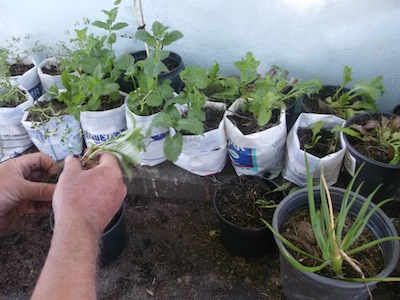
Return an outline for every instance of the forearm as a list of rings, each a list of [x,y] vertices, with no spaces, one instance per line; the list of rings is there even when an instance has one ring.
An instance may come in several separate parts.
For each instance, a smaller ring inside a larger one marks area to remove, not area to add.
[[[96,289],[95,284],[97,261],[99,235],[93,231],[87,226],[78,225],[75,223],[72,222],[64,224],[56,224],[49,253],[35,289],[32,299],[96,299]]]

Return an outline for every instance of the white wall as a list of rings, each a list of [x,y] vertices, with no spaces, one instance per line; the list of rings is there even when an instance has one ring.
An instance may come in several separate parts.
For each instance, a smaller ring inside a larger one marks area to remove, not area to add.
[[[186,65],[196,64],[205,67],[211,66],[217,60],[225,74],[236,73],[232,63],[244,56],[247,51],[252,51],[257,59],[262,60],[261,71],[267,71],[272,64],[288,69],[291,74],[306,80],[316,76],[327,84],[340,84],[343,63],[352,66],[356,81],[363,77],[370,79],[380,74],[384,75],[384,85],[388,93],[383,96],[379,104],[382,111],[391,111],[392,107],[400,102],[400,61],[398,53],[400,53],[400,2],[396,0],[258,0],[247,1],[231,0],[218,1],[212,0],[142,0],[147,28],[156,20],[182,32],[185,37],[169,48],[182,56]],[[14,36],[31,35],[31,41],[39,40],[44,44],[53,45],[60,40],[68,40],[73,34],[74,24],[86,17],[93,21],[97,19],[104,19],[101,10],[113,7],[113,0],[40,0],[30,1],[18,0],[4,1],[0,5],[0,43]],[[123,0],[120,7],[119,20],[128,22],[130,26],[124,33],[134,32],[137,26],[133,14],[133,0]],[[142,45],[126,39],[120,39],[118,46],[118,52],[141,49]],[[72,31],[69,37],[65,34],[66,30]]]

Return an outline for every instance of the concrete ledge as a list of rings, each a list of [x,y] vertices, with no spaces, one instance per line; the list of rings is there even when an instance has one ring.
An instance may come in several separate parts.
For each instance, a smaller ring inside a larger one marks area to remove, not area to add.
[[[154,167],[138,166],[132,168],[133,177],[130,183],[126,177],[125,181],[128,187],[128,194],[149,197],[176,198],[181,198],[206,201],[211,200],[215,189],[222,183],[232,177],[237,176],[229,160],[228,160],[222,172],[216,175],[210,176],[199,176],[191,173],[179,167],[168,161]]]

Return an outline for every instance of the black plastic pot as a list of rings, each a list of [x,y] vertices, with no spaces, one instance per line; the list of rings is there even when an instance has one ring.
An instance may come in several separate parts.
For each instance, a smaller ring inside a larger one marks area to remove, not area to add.
[[[170,71],[159,75],[159,82],[161,83],[165,80],[171,80],[171,86],[177,94],[183,89],[184,84],[179,75],[179,74],[184,68],[184,64],[181,57],[177,54],[173,52],[170,52],[170,55],[163,61],[169,69]],[[118,82],[121,90],[127,93],[134,90],[134,86],[132,82],[125,81],[122,77]],[[139,60],[143,60],[147,57],[146,55],[146,51],[139,51],[131,54],[135,61]]]
[[[125,220],[125,209],[126,205],[124,201],[120,209],[112,220],[106,228],[101,236],[100,246],[100,253],[99,258],[101,266],[104,267],[108,265],[119,257],[122,253],[126,247],[127,243],[127,236]],[[54,229],[54,221],[53,214],[51,214],[50,219],[50,224],[52,229]]]
[[[219,235],[220,241],[223,245],[231,254],[246,257],[255,257],[271,253],[272,250],[276,248],[273,239],[272,233],[266,226],[262,226],[255,228],[246,228],[238,226],[223,217],[219,208],[218,195],[226,185],[238,180],[238,176],[231,179],[226,183],[219,187],[214,193],[213,202],[214,209],[218,217],[220,230]],[[262,180],[266,186],[276,188],[277,184],[268,179],[257,176],[245,175],[244,177],[248,178],[251,180]],[[286,196],[282,191],[282,199]]]
[[[373,202],[378,203],[383,200],[393,197],[399,198],[400,194],[400,164],[392,165],[373,160],[357,151],[351,144],[348,139],[346,134],[342,134],[343,140],[347,147],[346,154],[344,160],[344,166],[342,174],[345,184],[349,182],[358,168],[365,162],[363,167],[355,181],[354,190],[363,182],[364,183],[360,191],[360,194],[366,197],[373,192],[373,191],[381,182],[383,185],[374,197]],[[390,216],[398,216],[400,213],[400,203],[399,199],[396,199],[386,204],[381,208]],[[375,119],[379,120],[382,114],[378,113],[369,113],[355,116],[346,122],[344,126],[347,127],[355,123],[367,115]],[[387,118],[391,115],[384,114]]]
[[[396,115],[400,115],[400,104],[398,105],[396,105],[393,109],[392,114]]]
[[[341,300],[368,299],[368,292],[364,284],[353,282],[333,279],[309,272],[304,272],[297,269],[288,262],[281,252],[284,251],[288,254],[288,251],[281,241],[276,237],[274,237],[280,251],[280,267],[283,291],[285,295],[288,299],[324,299]],[[272,223],[273,228],[278,231],[289,215],[299,210],[308,208],[308,193],[306,187],[289,195],[280,203],[275,211]],[[387,236],[397,236],[397,233],[391,221],[382,210],[378,209],[371,217],[367,224],[368,228],[372,231],[376,238]],[[399,259],[400,251],[399,241],[389,241],[381,244],[384,261],[384,266],[382,271],[374,277],[382,278],[389,276],[396,266]],[[334,207],[338,209],[341,204],[345,190],[340,188],[331,187],[330,190]],[[350,210],[350,215],[355,216],[366,199],[359,195]],[[319,191],[319,187],[315,187],[314,192],[315,199],[317,206],[320,202]],[[376,282],[366,283],[371,290],[376,286]],[[372,202],[368,211],[369,211],[375,206]]]

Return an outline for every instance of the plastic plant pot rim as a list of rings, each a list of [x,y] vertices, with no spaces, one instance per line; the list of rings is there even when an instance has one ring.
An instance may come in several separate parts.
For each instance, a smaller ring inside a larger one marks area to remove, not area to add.
[[[119,218],[115,221],[113,225],[101,234],[101,238],[102,238],[107,235],[115,229],[119,224],[122,218],[125,214],[126,206],[125,199],[122,203],[121,207],[117,212],[115,216],[119,214]],[[53,231],[54,231],[54,215],[53,210],[50,214],[50,226]],[[106,229],[108,226],[107,224]]]
[[[343,132],[341,132],[341,137],[342,135],[343,140],[351,154],[352,155],[356,154],[357,155],[363,160],[368,162],[379,167],[391,169],[400,169],[400,164],[393,165],[385,163],[380,162],[372,159],[362,154],[353,147],[349,141],[348,142],[347,135]],[[362,117],[367,116],[378,116],[382,115],[388,117],[393,116],[393,115],[382,113],[363,113],[365,114],[361,114],[354,116],[345,122],[344,127],[348,127],[349,125],[353,124],[359,119]]]
[[[231,222],[221,215],[221,214],[217,206],[217,194],[224,186],[226,184],[234,180],[238,180],[238,177],[232,177],[216,189],[213,196],[213,203],[214,211],[217,213],[218,217],[226,223],[235,228],[239,230],[251,232],[258,231],[263,231],[267,228],[266,226],[262,226],[253,228],[247,228],[238,226],[235,224]],[[278,184],[274,181],[258,175],[243,175],[241,176],[250,177],[254,177],[268,182],[272,184],[276,187],[278,187]],[[284,197],[286,196],[286,192],[280,191],[282,192]]]
[[[276,209],[273,218],[272,225],[275,230],[278,230],[287,218],[287,216],[299,209],[308,208],[308,201],[301,202],[303,203],[288,204],[293,198],[297,198],[302,195],[306,200],[308,193],[307,188],[302,188],[284,198]],[[363,283],[334,279],[322,276],[312,272],[306,272],[298,270],[300,272],[311,279],[324,284],[338,287],[339,288],[360,288],[365,287],[365,284]],[[400,256],[400,246],[399,241],[386,242],[393,244],[393,255],[391,261],[386,265],[387,261],[387,257],[384,257],[384,265],[383,270],[374,277],[381,278],[388,277],[395,268]],[[397,232],[389,218],[382,210],[378,209],[376,213],[372,216],[379,219],[380,223],[385,223],[390,236],[398,236]],[[274,235],[275,241],[280,251],[285,251],[289,256],[293,257],[281,241]],[[345,190],[337,187],[330,187],[329,189],[332,196],[335,195],[343,195]],[[280,224],[278,218],[282,211],[288,210],[286,213],[282,213],[284,217],[282,219]],[[376,231],[370,226],[372,222],[368,222],[367,226],[375,235]],[[358,202],[365,201],[365,197],[358,195]],[[319,193],[319,187],[313,187],[314,194]],[[367,286],[375,286],[377,282],[367,282]],[[371,202],[369,207],[372,208],[376,206],[375,204]],[[350,197],[355,194],[352,191]],[[352,213],[350,209],[350,214]]]

